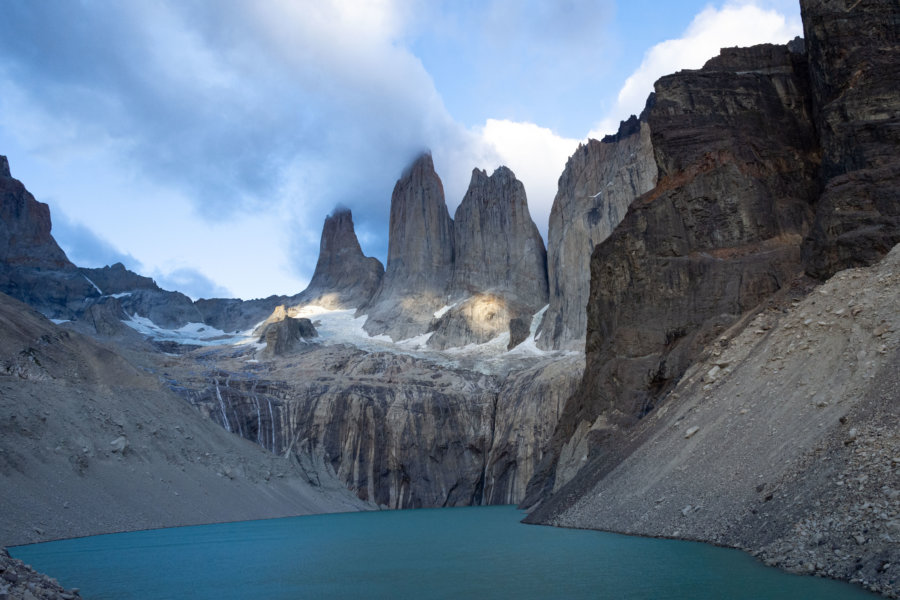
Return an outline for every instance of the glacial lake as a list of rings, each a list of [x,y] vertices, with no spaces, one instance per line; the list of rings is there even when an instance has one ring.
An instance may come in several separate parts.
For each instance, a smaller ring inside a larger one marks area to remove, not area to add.
[[[65,587],[79,587],[85,599],[216,599],[455,598],[724,599],[845,599],[878,597],[848,584],[811,577],[794,576],[766,567],[745,553],[698,543],[651,539],[520,524],[523,513],[510,506],[333,514],[103,535],[11,548],[12,555],[57,578]]]

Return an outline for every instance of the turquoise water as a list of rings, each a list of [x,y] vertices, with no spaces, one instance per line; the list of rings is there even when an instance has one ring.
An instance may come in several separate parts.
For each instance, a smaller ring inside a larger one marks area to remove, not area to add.
[[[335,514],[104,535],[12,548],[10,553],[71,587],[79,587],[86,599],[184,599],[471,598],[714,599],[846,599],[874,597],[854,586],[822,579],[794,576],[766,567],[744,553],[703,544],[622,536],[613,534],[525,525],[518,522],[524,514],[510,506]]]

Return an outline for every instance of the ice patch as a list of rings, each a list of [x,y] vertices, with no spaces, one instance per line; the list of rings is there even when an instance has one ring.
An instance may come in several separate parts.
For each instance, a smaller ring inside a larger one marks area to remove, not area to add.
[[[550,354],[554,351],[547,350],[543,350],[537,347],[536,342],[541,333],[536,333],[545,314],[549,307],[549,303],[533,315],[530,327],[530,332],[529,337],[510,351],[509,354],[514,355],[521,355],[525,354],[534,355],[541,355]]]
[[[71,322],[71,320],[67,319],[50,319],[50,321],[57,325],[59,325],[63,323]]]
[[[434,318],[440,319],[438,318],[440,318],[456,305],[456,304],[452,305],[446,305],[434,312]]]
[[[252,335],[252,330],[238,333],[228,334],[223,331],[202,323],[189,323],[178,329],[168,329],[158,326],[151,319],[134,314],[128,320],[122,321],[128,326],[151,339],[159,341],[170,341],[186,345],[210,346],[227,344],[234,345],[252,343],[257,340]]]
[[[118,293],[109,295],[109,297],[115,298],[117,299],[125,297],[132,295],[132,292],[120,292],[122,293]]]

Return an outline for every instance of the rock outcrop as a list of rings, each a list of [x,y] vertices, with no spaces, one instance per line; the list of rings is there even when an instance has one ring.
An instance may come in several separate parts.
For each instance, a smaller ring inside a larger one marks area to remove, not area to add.
[[[559,181],[559,187],[551,210],[548,235],[549,307],[538,330],[538,346],[544,349],[583,350],[586,330],[586,307],[589,290],[590,255],[595,245],[605,240],[624,217],[628,207],[634,199],[653,188],[656,183],[657,172],[646,111],[640,120],[634,117],[621,124],[619,132],[600,141],[592,139],[580,146],[569,159]]]
[[[364,256],[355,233],[351,211],[347,209],[338,208],[325,220],[320,243],[320,251],[315,271],[308,287],[296,297],[291,299],[292,304],[314,304],[330,308],[359,308],[367,303],[378,289],[384,274],[384,268],[376,258]]]
[[[45,269],[73,270],[74,266],[68,259],[51,235],[51,219],[48,205],[37,201],[21,182],[11,176],[8,161],[5,156],[0,156],[0,262],[7,266],[31,267]]]
[[[730,49],[698,71],[683,71],[656,82],[656,101],[647,114],[659,176],[658,186],[632,203],[622,223],[592,253],[585,377],[576,395],[569,401],[554,438],[554,449],[533,485],[543,494],[562,483],[555,478],[574,472],[557,463],[559,457],[587,443],[588,453],[599,451],[658,404],[707,343],[751,308],[781,288],[803,270],[799,246],[812,218],[810,207],[818,194],[816,133],[812,125],[806,56],[785,46],[764,45],[746,49]]]
[[[448,284],[451,276],[454,252],[453,235],[453,223],[445,203],[442,182],[435,172],[431,155],[426,153],[420,156],[396,183],[391,201],[388,260],[381,286],[369,304],[362,309],[368,316],[364,328],[371,335],[388,334],[394,341],[419,335],[426,331],[436,311],[446,304]]]
[[[824,190],[817,203],[815,222],[804,245],[804,257],[810,275],[824,279],[842,268],[868,265],[878,260],[900,240],[900,159],[897,150],[900,145],[900,96],[897,92],[897,83],[900,79],[900,11],[895,3],[876,0],[839,0],[826,3],[810,0],[802,0],[801,7],[811,68],[812,95],[817,129],[822,149],[821,179]]]
[[[263,354],[269,358],[290,353],[303,341],[317,337],[318,333],[309,319],[290,316],[283,305],[277,307],[273,313],[254,333],[259,336],[259,341],[266,344]]]
[[[71,318],[85,304],[85,299],[100,296],[93,285],[71,263],[51,235],[51,220],[49,208],[46,204],[38,202],[20,181],[11,176],[8,161],[5,156],[0,156],[0,291],[29,304],[50,317],[66,319]]]
[[[484,343],[497,336],[510,331],[510,322],[515,321],[529,327],[532,317],[547,301],[546,253],[543,242],[528,210],[524,186],[507,167],[499,167],[489,178],[484,170],[474,169],[468,190],[454,216],[454,260],[448,295],[450,306],[430,328],[435,332],[428,340],[429,347],[439,349]]]

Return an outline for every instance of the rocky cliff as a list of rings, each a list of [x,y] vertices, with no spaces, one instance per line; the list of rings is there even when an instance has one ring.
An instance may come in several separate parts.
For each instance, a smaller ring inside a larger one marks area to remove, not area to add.
[[[583,350],[586,330],[586,307],[589,290],[590,255],[595,245],[605,240],[624,217],[628,207],[635,198],[648,191],[656,184],[657,171],[646,112],[640,120],[634,118],[622,123],[618,133],[601,141],[591,140],[580,146],[569,159],[559,181],[558,191],[551,209],[548,236],[549,307],[540,326],[538,344],[542,349],[560,349]]]
[[[796,288],[757,309],[722,335],[686,373],[662,408],[652,412],[618,444],[616,451],[591,459],[585,471],[530,517],[566,526],[598,528],[632,534],[688,538],[748,549],[768,563],[797,572],[853,580],[896,598],[900,567],[896,536],[900,523],[900,473],[894,460],[900,450],[898,431],[900,379],[900,245],[874,267],[842,271],[812,293]]]
[[[511,321],[520,322],[527,328],[534,314],[547,303],[546,253],[542,239],[529,213],[524,186],[507,167],[500,167],[489,177],[485,171],[474,168],[468,190],[454,216],[454,241],[455,253],[448,293],[450,308],[444,312],[432,326],[433,334],[428,341],[429,346],[438,349],[484,343],[503,333],[509,332]]]
[[[323,228],[320,245],[320,251],[316,267],[309,286],[297,296],[291,299],[291,304],[315,304],[330,308],[357,308],[366,304],[379,288],[385,269],[376,258],[364,256],[355,233],[351,210],[338,208],[326,218]]]
[[[730,49],[698,71],[683,71],[657,81],[656,100],[647,115],[659,176],[658,186],[632,203],[622,223],[592,254],[585,377],[577,394],[570,400],[554,439],[558,456],[571,455],[571,449],[582,445],[599,450],[656,406],[706,344],[744,313],[791,281],[803,269],[799,246],[812,218],[810,207],[818,192],[816,132],[812,124],[806,55],[787,47],[766,45],[747,49]],[[549,461],[533,485],[547,491],[560,485],[554,478],[573,471]]]
[[[73,269],[74,265],[70,262],[51,235],[51,221],[49,208],[46,204],[38,202],[19,180],[12,177],[6,156],[0,156],[0,260],[7,265],[12,265],[52,269]]]
[[[419,335],[426,331],[436,311],[447,302],[447,286],[451,277],[454,252],[453,239],[453,224],[445,203],[442,183],[435,171],[431,155],[426,153],[420,156],[396,183],[391,200],[388,258],[385,273],[380,287],[364,310],[368,317],[364,329],[371,335],[388,334],[394,341]]]
[[[646,114],[659,175],[656,187],[633,202],[621,224],[592,254],[588,309],[585,377],[565,408],[547,455],[529,486],[527,503],[540,502],[532,520],[704,540],[751,549],[772,564],[854,580],[895,596],[893,565],[898,559],[892,533],[897,512],[894,475],[886,460],[899,447],[891,431],[897,398],[896,353],[891,350],[897,299],[896,251],[869,272],[842,272],[806,298],[816,279],[844,267],[878,262],[897,240],[897,36],[900,8],[895,2],[802,2],[807,41],[725,50],[698,71],[684,71],[657,81],[655,105]]]
[[[0,291],[26,302],[54,318],[70,318],[84,303],[85,298],[99,297],[95,288],[71,263],[51,235],[51,220],[49,208],[46,204],[38,202],[19,180],[12,178],[7,158],[0,155]]]
[[[581,374],[581,358],[572,355],[561,361],[547,361],[504,375],[487,375],[448,364],[434,356],[428,358],[390,352],[370,352],[342,344],[300,344],[282,358],[270,357],[264,362],[246,362],[248,355],[232,349],[191,353],[197,364],[186,362],[168,373],[176,390],[221,426],[278,454],[295,456],[314,479],[316,473],[333,473],[360,497],[390,508],[438,507],[519,502],[566,399]]]
[[[821,185],[825,188],[817,203],[815,221],[803,249],[808,272],[817,277],[827,277],[844,268],[872,264],[900,241],[900,159],[897,152],[900,142],[900,96],[896,91],[900,73],[900,12],[896,4],[877,0],[821,2],[802,0],[801,7],[810,61],[810,76],[816,125],[822,149]]]

